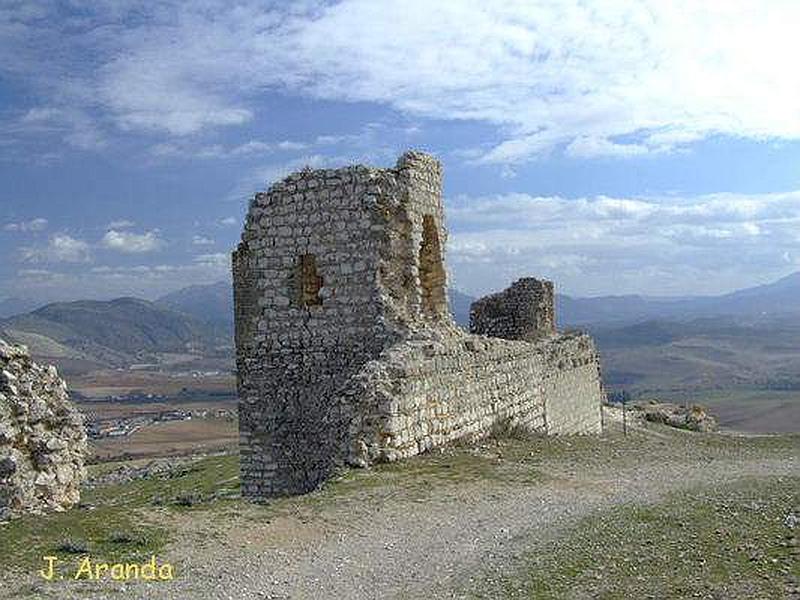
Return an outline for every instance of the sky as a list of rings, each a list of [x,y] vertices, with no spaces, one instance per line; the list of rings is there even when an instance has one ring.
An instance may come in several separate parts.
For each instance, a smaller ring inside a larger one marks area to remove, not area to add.
[[[303,166],[331,168],[358,162],[390,167],[410,147],[435,154],[444,165],[450,285],[476,295],[503,288],[520,275],[546,277],[570,295],[644,294],[662,296],[722,293],[771,281],[800,269],[800,35],[800,3],[795,0],[691,0],[425,1],[343,0],[339,2],[94,1],[32,2],[0,0],[0,251],[0,297],[25,297],[46,301],[131,295],[152,298],[181,287],[229,278],[229,255],[238,240],[249,196]]]

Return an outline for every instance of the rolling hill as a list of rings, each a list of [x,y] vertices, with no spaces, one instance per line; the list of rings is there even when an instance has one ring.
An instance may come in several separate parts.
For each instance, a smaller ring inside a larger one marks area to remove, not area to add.
[[[230,332],[222,325],[214,325],[148,301],[135,298],[119,298],[111,301],[80,301],[49,304],[31,312],[0,320],[0,330],[7,339],[28,345],[36,358],[53,362],[66,370],[95,368],[104,366],[123,367],[137,363],[158,362],[160,354],[211,355],[222,352],[230,353]]]
[[[176,291],[159,298],[156,302],[159,306],[185,313],[201,321],[223,325],[232,331],[233,325],[233,295],[231,282],[221,281],[207,285],[193,285]]]
[[[773,283],[715,297],[656,298],[641,296],[612,296],[579,299],[561,295],[556,300],[560,327],[581,327],[595,335],[603,359],[605,379],[612,389],[651,390],[750,386],[762,389],[800,389],[800,272]],[[121,298],[110,301],[82,301],[49,304],[31,312],[0,320],[0,334],[30,346],[36,357],[78,370],[160,361],[166,353],[230,358],[232,354],[232,289],[227,281],[212,284],[189,286],[151,302],[134,298]],[[448,294],[456,322],[468,328],[470,303],[475,299],[453,288]]]
[[[785,278],[771,285],[757,287],[718,297],[664,299],[635,296],[613,296],[597,298],[572,298],[564,295],[557,297],[560,326],[577,326],[588,330],[595,336],[603,360],[605,380],[611,389],[628,389],[634,392],[723,388],[748,386],[763,389],[800,389],[800,319],[793,316],[800,302],[794,300],[794,293],[800,299],[800,275]],[[229,283],[218,283],[211,286],[191,286],[158,301],[208,320],[219,322],[232,311]],[[451,309],[457,322],[465,328],[469,326],[469,307],[474,298],[452,288],[449,292]]]
[[[800,271],[770,284],[745,289],[724,295],[668,298],[633,295],[607,296],[580,298],[559,294],[556,299],[556,314],[561,327],[583,327],[594,330],[600,327],[620,327],[646,321],[690,321],[702,318],[724,316],[739,318],[774,316],[800,314]],[[225,324],[232,328],[233,299],[230,281],[222,281],[213,284],[189,286],[160,298],[155,302],[160,306],[182,312],[202,321]],[[451,287],[449,291],[451,310],[457,322],[463,326],[469,326],[469,306],[476,298]]]
[[[694,389],[717,389],[735,387],[781,390],[800,390],[800,320],[789,316],[767,316],[756,318],[728,317],[710,317],[687,321],[649,321],[621,327],[596,328],[593,332],[602,356],[606,384],[613,388],[624,388],[633,391],[674,391]]]
[[[6,318],[15,315],[30,311],[42,305],[44,303],[28,298],[8,297],[0,300],[0,319]]]

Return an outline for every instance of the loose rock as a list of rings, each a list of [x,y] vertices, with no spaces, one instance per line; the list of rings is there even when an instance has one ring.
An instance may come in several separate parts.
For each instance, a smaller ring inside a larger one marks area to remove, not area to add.
[[[39,365],[32,361],[26,347],[11,345],[0,339],[0,518],[6,518],[19,513],[66,509],[78,502],[80,485],[87,475],[84,465],[87,449],[87,443],[83,417],[69,401],[65,381],[58,376],[55,367]]]

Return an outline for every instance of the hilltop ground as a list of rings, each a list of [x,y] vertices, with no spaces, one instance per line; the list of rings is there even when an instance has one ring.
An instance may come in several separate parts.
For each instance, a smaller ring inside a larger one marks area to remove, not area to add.
[[[109,463],[94,468],[95,485],[84,492],[83,505],[66,513],[22,519],[0,527],[5,552],[0,557],[0,589],[7,598],[624,598],[800,598],[800,435],[751,437],[687,432],[638,422],[624,438],[613,413],[606,414],[607,431],[602,437],[544,438],[503,435],[473,447],[460,446],[395,464],[348,472],[313,494],[256,505],[239,500],[236,457],[221,455],[134,470],[141,462],[121,467]],[[174,582],[76,582],[69,579],[86,552],[96,560],[145,560],[153,553],[176,566]],[[65,580],[46,583],[36,576],[44,555],[55,553],[63,560]],[[150,476],[119,484],[121,475],[136,476],[143,471]]]

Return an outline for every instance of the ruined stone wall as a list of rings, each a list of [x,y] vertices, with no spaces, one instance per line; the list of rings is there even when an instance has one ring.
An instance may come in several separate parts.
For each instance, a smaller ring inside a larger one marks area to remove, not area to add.
[[[531,278],[521,278],[504,291],[481,298],[471,305],[470,314],[470,332],[507,339],[532,341],[556,334],[553,282]]]
[[[233,258],[243,494],[254,497],[306,492],[328,477],[337,462],[347,453],[352,402],[341,393],[360,368],[390,345],[419,328],[453,327],[447,308],[442,251],[446,236],[442,223],[440,164],[425,155],[410,153],[402,156],[395,169],[372,169],[360,166],[334,170],[301,171],[272,186],[268,192],[257,195],[251,204],[241,242]]]
[[[15,513],[53,509],[59,510],[74,505],[79,499],[79,487],[86,474],[84,463],[87,447],[86,435],[82,416],[68,400],[65,384],[52,366],[41,366],[32,361],[25,346],[11,346],[0,339],[0,519]]]
[[[233,257],[242,494],[254,498],[306,492],[318,486],[343,462],[364,465],[376,460],[395,460],[460,437],[484,435],[502,421],[545,432],[590,432],[599,427],[600,386],[595,349],[587,336],[554,336],[551,283],[524,279],[512,304],[519,317],[509,334],[537,343],[470,336],[456,327],[448,310],[444,251],[447,235],[443,223],[440,164],[428,155],[412,152],[404,154],[393,169],[376,169],[359,166],[333,170],[307,170],[291,175],[252,200],[241,241]],[[552,408],[552,403],[572,403],[572,409]]]
[[[359,423],[353,438],[365,463],[409,457],[436,446],[461,438],[476,439],[488,434],[498,425],[518,427],[547,434],[583,434],[600,432],[601,389],[597,355],[592,339],[582,333],[559,336],[555,341],[534,344],[466,335],[428,341],[405,341],[390,349],[381,359],[370,364],[360,376],[358,395],[367,399],[365,412],[370,419]]]

